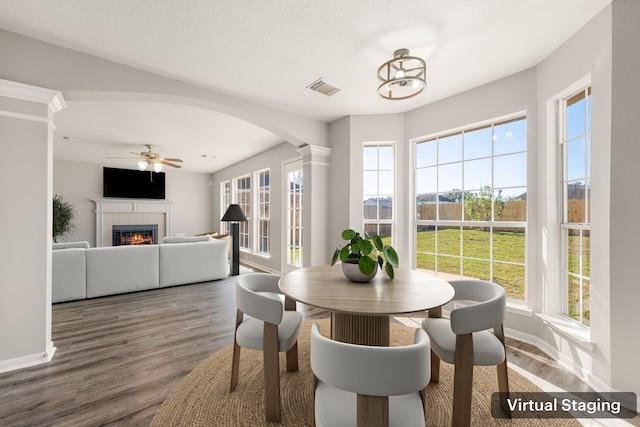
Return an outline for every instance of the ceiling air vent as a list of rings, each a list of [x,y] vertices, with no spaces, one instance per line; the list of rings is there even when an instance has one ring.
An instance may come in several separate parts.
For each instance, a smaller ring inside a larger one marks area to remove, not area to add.
[[[323,94],[327,96],[331,96],[335,94],[341,90],[333,85],[327,83],[321,78],[306,87],[312,90]]]

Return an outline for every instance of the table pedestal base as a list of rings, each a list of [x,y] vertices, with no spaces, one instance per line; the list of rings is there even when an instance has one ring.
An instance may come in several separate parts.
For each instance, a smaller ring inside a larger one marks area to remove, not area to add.
[[[342,313],[332,313],[333,318],[332,325],[332,333],[333,339],[338,341],[360,345],[383,346],[389,346],[390,336],[390,320],[389,316],[373,316]]]

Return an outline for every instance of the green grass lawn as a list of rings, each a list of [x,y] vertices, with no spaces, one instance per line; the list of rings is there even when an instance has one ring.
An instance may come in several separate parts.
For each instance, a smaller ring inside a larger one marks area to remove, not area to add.
[[[416,268],[492,281],[505,287],[508,298],[523,301],[525,296],[524,280],[525,276],[525,233],[519,230],[515,231],[493,231],[493,248],[490,240],[491,234],[488,230],[480,228],[440,227],[437,230],[422,230],[417,233],[417,243]],[[493,278],[491,274],[491,255],[493,255]]]
[[[590,279],[590,239],[590,233],[587,231],[582,231],[582,237],[579,231],[571,231],[568,237],[568,278],[568,288],[569,296],[568,313],[569,317],[582,322],[585,326],[590,326]],[[580,307],[580,295],[582,292],[582,307]],[[580,310],[582,310],[582,319],[580,319]]]
[[[502,230],[494,231],[492,246],[490,241],[491,235],[489,230],[480,228],[440,227],[437,232],[429,227],[423,227],[417,233],[416,268],[426,270],[492,281],[505,287],[508,298],[524,302],[525,294],[525,233],[519,229],[514,231]],[[569,272],[586,277],[590,277],[590,235],[585,231],[580,239],[580,235],[568,237],[569,254],[568,265]],[[580,292],[582,292],[583,323],[588,326],[590,322],[590,281],[583,278],[581,287],[579,279],[572,275],[569,279],[569,316],[580,321]],[[384,244],[391,244],[391,237],[382,238]],[[493,259],[493,278],[491,274],[491,259]],[[436,238],[438,251],[436,253]]]
[[[525,233],[521,231],[496,230],[493,234],[493,243],[489,230],[478,228],[440,227],[436,230],[423,227],[417,234],[416,268],[420,269],[492,281],[505,287],[507,297],[515,300],[524,301],[525,295]],[[569,292],[568,315],[588,326],[590,322],[590,246],[590,237],[588,231],[581,235],[568,236],[568,271],[573,274],[569,276]],[[580,296],[581,292],[583,316],[580,320]],[[491,259],[493,259],[493,271],[491,271]],[[581,284],[579,276],[583,277]]]

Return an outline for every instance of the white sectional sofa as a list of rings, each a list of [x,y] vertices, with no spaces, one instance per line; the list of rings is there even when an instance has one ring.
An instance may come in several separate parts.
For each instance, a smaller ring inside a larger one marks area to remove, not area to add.
[[[206,236],[199,237],[167,238],[159,245],[124,246],[89,248],[88,242],[79,242],[67,244],[54,244],[52,258],[52,299],[54,303],[137,291],[220,279],[228,276],[229,270],[227,242]]]

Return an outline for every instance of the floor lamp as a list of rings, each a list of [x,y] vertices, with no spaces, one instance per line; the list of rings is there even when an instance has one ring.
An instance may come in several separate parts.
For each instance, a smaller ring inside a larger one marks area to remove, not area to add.
[[[230,230],[232,247],[231,254],[231,276],[239,275],[239,222],[246,222],[247,218],[241,208],[238,204],[231,204],[220,221],[230,222]]]

